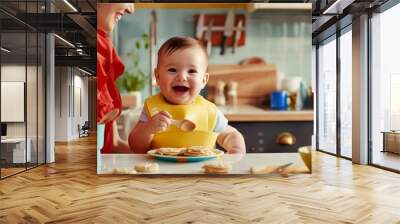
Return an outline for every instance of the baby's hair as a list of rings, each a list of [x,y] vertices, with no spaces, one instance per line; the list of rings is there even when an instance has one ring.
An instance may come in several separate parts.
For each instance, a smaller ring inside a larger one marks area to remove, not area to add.
[[[206,56],[206,61],[208,58],[207,51],[201,42],[193,38],[185,36],[176,36],[167,40],[160,48],[158,52],[158,58],[160,59],[162,55],[170,55],[176,51],[179,50],[185,49],[191,47],[199,47],[204,53],[205,58]]]

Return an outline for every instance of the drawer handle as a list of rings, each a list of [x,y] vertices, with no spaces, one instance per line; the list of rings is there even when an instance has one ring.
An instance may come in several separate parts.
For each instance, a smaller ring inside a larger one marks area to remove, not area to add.
[[[283,132],[279,134],[276,140],[277,143],[281,145],[292,145],[296,143],[296,138],[292,133],[288,132]]]

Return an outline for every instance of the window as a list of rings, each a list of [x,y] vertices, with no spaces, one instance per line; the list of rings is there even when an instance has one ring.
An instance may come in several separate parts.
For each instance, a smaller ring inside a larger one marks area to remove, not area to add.
[[[318,51],[318,117],[319,121],[318,134],[318,149],[324,151],[332,153],[336,153],[336,83],[336,36],[331,36],[326,42],[319,46]]]
[[[341,156],[352,158],[352,37],[351,26],[349,26],[343,30],[340,39],[340,101],[340,152]]]
[[[371,18],[372,40],[371,58],[372,62],[371,81],[371,111],[371,115],[372,164],[381,166],[397,170],[400,170],[400,157],[398,153],[400,153],[400,133],[393,133],[390,131],[400,131],[400,103],[399,99],[400,91],[400,66],[398,54],[400,51],[400,45],[398,41],[400,38],[400,34],[399,30],[395,28],[400,20],[400,3],[380,14],[376,14]],[[392,140],[388,140],[388,135],[391,135]],[[394,147],[387,147],[389,145]]]
[[[43,1],[28,2],[26,1],[1,1],[0,6],[12,11],[13,13],[7,14],[3,9],[0,13],[0,79],[1,83],[0,87],[1,99],[7,96],[14,101],[14,110],[9,106],[12,102],[1,102],[0,109],[2,116],[1,121],[2,127],[5,127],[0,146],[0,179],[10,176],[45,163],[45,60],[46,56],[45,49],[45,34],[26,24],[22,21],[12,15],[16,14],[24,18],[29,13],[40,13],[42,9]]]

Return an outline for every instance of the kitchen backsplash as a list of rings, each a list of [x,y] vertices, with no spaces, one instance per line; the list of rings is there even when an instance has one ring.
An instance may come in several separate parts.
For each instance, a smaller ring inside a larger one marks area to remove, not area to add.
[[[245,58],[257,56],[262,58],[268,63],[276,65],[278,72],[285,74],[287,77],[300,76],[308,87],[311,85],[311,53],[312,49],[311,34],[311,12],[307,12],[287,13],[283,12],[259,11],[249,14],[244,10],[236,10],[235,13],[246,14],[246,41],[245,46],[237,48],[234,54],[229,47],[225,55],[219,55],[220,50],[218,46],[213,46],[209,61],[210,64],[235,64]],[[225,14],[228,10],[215,10],[211,9],[207,10],[176,10],[170,9],[164,10],[156,9],[157,21],[157,43],[156,52],[164,41],[173,36],[179,35],[194,36],[195,25],[194,24],[194,15],[199,13],[214,14]],[[151,19],[151,10],[142,9],[136,10],[134,14],[125,16],[119,23],[117,31],[114,35],[114,40],[120,54],[123,55],[132,50],[135,46],[135,41],[140,39],[143,33],[149,33],[149,26]],[[149,50],[141,52],[140,66],[145,73],[149,74]],[[132,64],[125,56],[124,61],[127,67]]]

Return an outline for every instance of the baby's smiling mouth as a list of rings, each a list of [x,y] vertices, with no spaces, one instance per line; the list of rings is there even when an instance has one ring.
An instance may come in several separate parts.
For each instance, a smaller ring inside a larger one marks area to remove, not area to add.
[[[181,85],[177,85],[172,87],[175,92],[182,93],[186,93],[190,88],[186,86]]]

